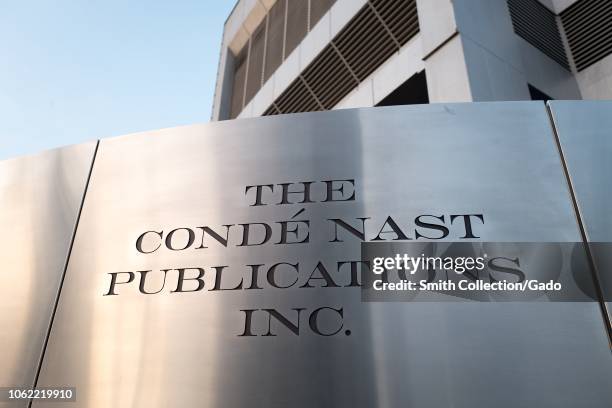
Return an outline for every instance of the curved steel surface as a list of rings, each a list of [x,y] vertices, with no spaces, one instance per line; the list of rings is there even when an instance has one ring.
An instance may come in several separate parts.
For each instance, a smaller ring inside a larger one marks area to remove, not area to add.
[[[450,242],[467,236],[461,216],[451,223],[452,215],[483,214],[484,223],[474,221],[474,233],[482,241],[537,242],[580,242],[580,234],[545,105],[534,102],[432,105],[349,110],[233,121],[150,132],[101,140],[38,385],[42,386],[71,385],[77,388],[77,407],[129,406],[134,407],[196,406],[219,407],[386,407],[409,406],[499,407],[534,406],[559,407],[605,407],[612,399],[612,363],[597,303],[363,303],[348,262],[360,260],[360,237],[346,227],[335,230],[339,218],[358,230],[364,221],[363,240],[393,239],[387,220],[391,216],[412,240],[416,237],[415,217],[425,214],[443,216]],[[309,220],[307,240],[302,225],[287,223]],[[310,186],[310,196],[295,193]],[[55,406],[37,401],[34,406]]]
[[[612,214],[610,210],[612,199],[612,101],[550,101],[549,105],[574,192],[577,208],[592,259],[597,269],[599,282],[606,305],[608,318],[612,321]]]
[[[52,312],[65,266],[95,149],[96,141],[74,146],[52,150],[40,154],[0,162],[0,224],[2,231],[0,238],[0,301],[1,305],[0,322],[0,386],[32,388],[34,382],[50,322]],[[25,406],[27,402],[18,402],[10,406]],[[9,406],[9,402],[0,402],[0,406]]]

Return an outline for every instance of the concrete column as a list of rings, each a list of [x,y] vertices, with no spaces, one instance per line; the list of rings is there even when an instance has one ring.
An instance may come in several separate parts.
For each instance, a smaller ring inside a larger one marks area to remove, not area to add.
[[[527,82],[523,73],[521,54],[513,29],[506,0],[417,0],[417,5],[423,42],[423,52],[431,102],[510,100],[530,100]]]
[[[459,102],[472,100],[467,69],[463,49],[457,28],[453,5],[451,0],[417,0],[417,7],[423,51],[429,97],[430,102]]]

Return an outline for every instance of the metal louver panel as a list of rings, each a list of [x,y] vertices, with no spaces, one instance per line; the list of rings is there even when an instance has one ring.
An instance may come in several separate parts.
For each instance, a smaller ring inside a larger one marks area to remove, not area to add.
[[[285,8],[286,2],[283,0],[278,0],[270,10],[268,17],[268,27],[266,43],[266,51],[264,73],[264,83],[280,65],[283,57],[283,44],[284,28]]]
[[[264,116],[273,115],[280,113],[277,109],[275,105],[274,104],[267,108],[266,110],[263,114]]]
[[[244,90],[246,79],[246,69],[247,63],[248,43],[239,54],[235,57],[234,64],[234,71],[230,112],[230,117],[233,118],[237,116],[243,108]]]
[[[288,87],[264,113],[266,115],[312,111],[332,108],[346,96],[404,44],[419,32],[416,4],[415,0],[374,0],[366,4]]]
[[[392,1],[384,0],[372,0],[371,2],[375,9],[388,27],[399,43],[404,43],[412,36],[415,29],[418,31],[418,18],[415,0]],[[396,5],[393,3],[399,3],[399,7]]]
[[[334,2],[334,0],[310,0],[309,28],[310,31],[328,10],[330,9]]]
[[[330,109],[348,92],[358,84],[357,80],[352,77],[351,73],[341,59],[341,58],[331,45],[328,45],[314,61],[305,70],[302,74],[302,76],[313,92],[318,98],[325,109]],[[329,80],[330,77],[336,79],[332,84]]]
[[[247,80],[245,94],[245,104],[248,103],[261,87],[262,83],[264,56],[266,22],[265,18],[260,25],[256,29],[250,41],[250,52],[248,60]]]
[[[351,30],[342,30],[333,41],[339,51],[361,82],[399,48],[378,18],[372,8],[366,6],[352,19],[348,26]]]
[[[308,88],[301,77],[297,77],[292,83],[279,97],[275,103],[278,109],[283,113],[292,113],[322,110],[318,102],[314,97],[312,93]]]
[[[578,72],[597,62],[612,53],[612,1],[606,0],[582,0],[577,2],[561,13],[561,18],[567,37],[575,64]]]
[[[536,0],[507,0],[514,30],[515,33],[521,37],[565,68],[569,70],[569,65],[557,23],[555,14]]]
[[[308,29],[308,8],[309,4],[307,0],[287,0],[285,45],[284,55],[286,59],[291,53],[304,38],[306,36]]]

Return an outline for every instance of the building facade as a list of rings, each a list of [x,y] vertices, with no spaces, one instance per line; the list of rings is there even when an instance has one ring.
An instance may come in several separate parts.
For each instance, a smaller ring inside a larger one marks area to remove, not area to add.
[[[603,0],[256,0],[239,0],[225,23],[211,120],[218,120],[310,111],[416,103],[546,99],[612,99],[612,2]]]

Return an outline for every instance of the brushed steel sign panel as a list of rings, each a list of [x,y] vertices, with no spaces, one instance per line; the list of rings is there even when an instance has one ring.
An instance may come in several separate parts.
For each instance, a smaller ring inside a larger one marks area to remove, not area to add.
[[[597,267],[600,283],[604,298],[607,302],[607,313],[612,320],[612,246],[612,211],[609,206],[612,198],[612,101],[550,101],[549,105],[572,184],[580,216],[593,259]]]
[[[546,110],[542,103],[453,104],[349,110],[225,122],[157,131],[101,141],[40,378],[39,386],[76,386],[78,407],[137,406],[285,407],[458,406],[606,406],[612,398],[610,354],[597,304],[591,303],[361,303],[359,284],[360,241],[389,241],[403,237],[414,240],[436,231],[418,225],[432,214],[448,229],[444,241],[478,240],[520,242],[577,242],[580,236]]]
[[[0,270],[0,308],[0,386],[29,388],[33,386],[56,297],[65,265],[95,148],[96,142],[83,144],[49,151],[39,154],[0,162],[0,225],[2,229],[0,240],[0,258],[2,266]],[[10,406],[24,406],[28,402],[16,402]],[[0,406],[8,406],[8,402],[0,402]]]

